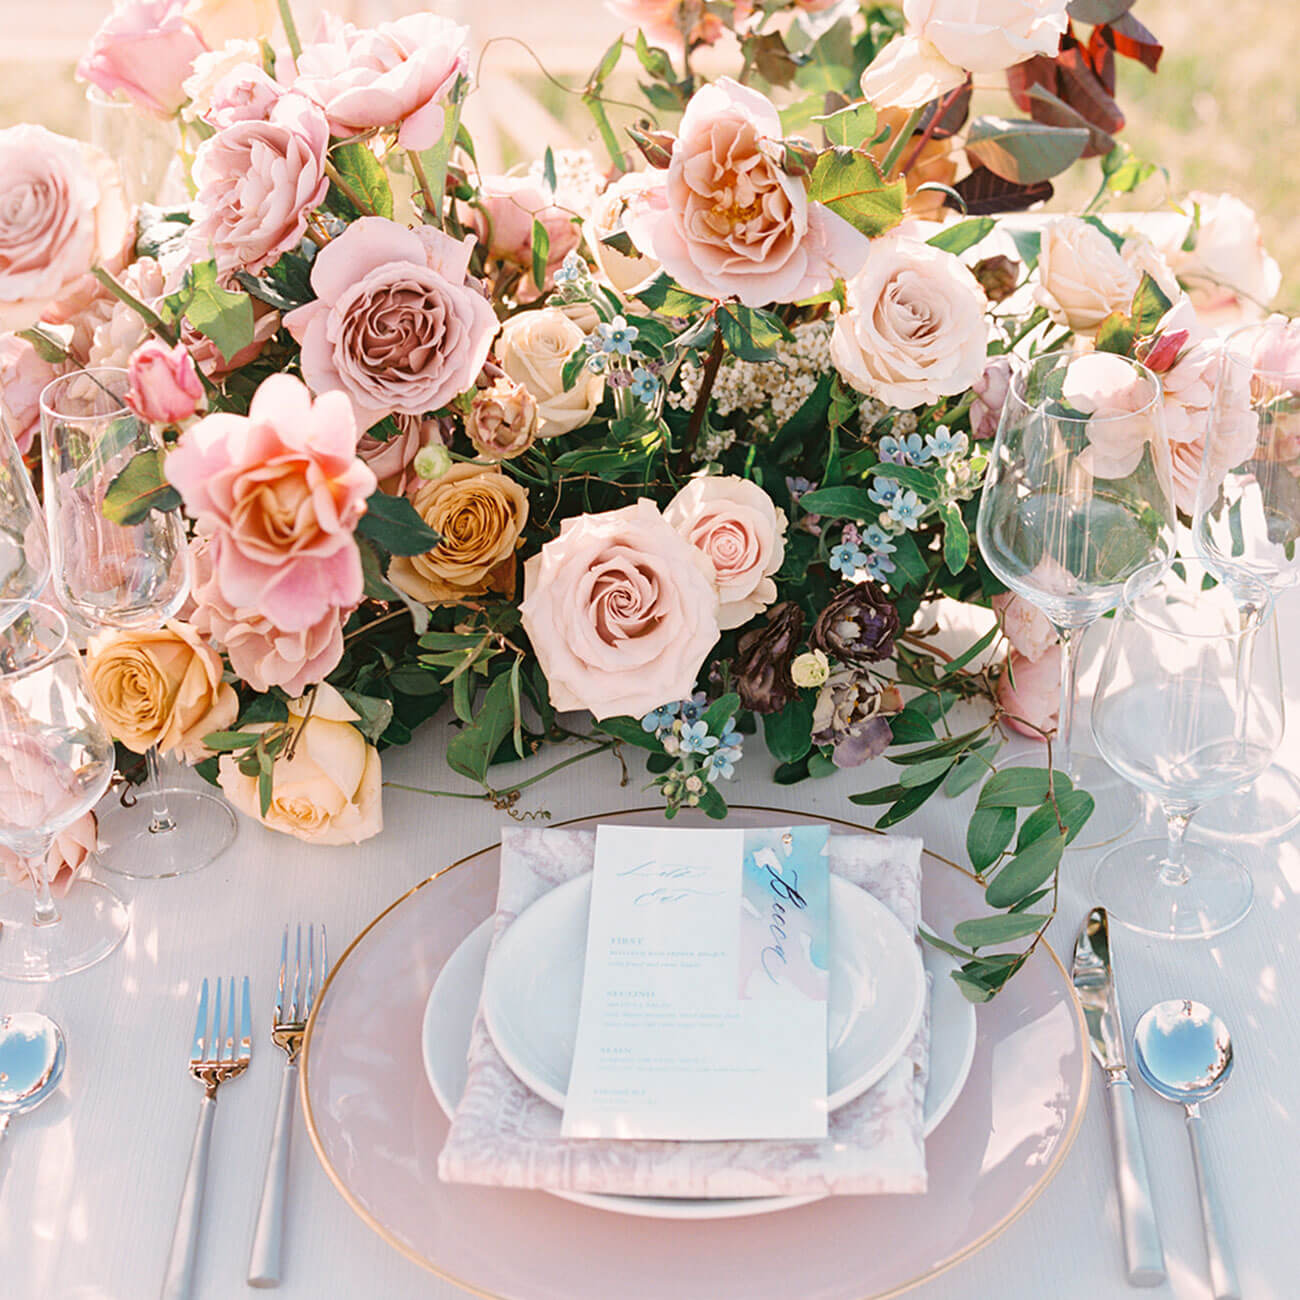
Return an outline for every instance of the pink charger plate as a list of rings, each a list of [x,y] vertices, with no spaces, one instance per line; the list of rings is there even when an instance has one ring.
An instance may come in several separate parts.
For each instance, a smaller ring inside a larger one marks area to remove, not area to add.
[[[1063,966],[1045,942],[997,999],[979,1009],[979,1038],[969,1080],[949,1115],[926,1143],[930,1190],[925,1196],[834,1197],[774,1215],[698,1222],[633,1218],[579,1206],[542,1193],[441,1183],[435,1165],[449,1125],[426,1083],[420,1053],[425,1002],[444,961],[495,906],[499,850],[495,844],[444,869],[399,899],[365,928],[336,964],[316,1002],[303,1049],[301,1087],[308,1132],[325,1171],[356,1213],[399,1252],[473,1294],[503,1300],[788,1300],[885,1300],[943,1271],[988,1243],[1030,1205],[1058,1171],[1074,1140],[1086,1106],[1089,1068],[1084,1025]],[[981,910],[982,890],[967,872],[926,852],[921,913],[940,934]],[[744,827],[823,822],[850,830],[865,829],[829,818],[744,806],[732,808],[731,824]],[[567,825],[661,824],[662,811],[647,808],[582,819]]]

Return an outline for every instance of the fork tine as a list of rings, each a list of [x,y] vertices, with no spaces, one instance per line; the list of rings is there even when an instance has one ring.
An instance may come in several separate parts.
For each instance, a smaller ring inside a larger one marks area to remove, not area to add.
[[[251,1043],[252,1039],[251,1016],[250,987],[249,977],[245,975],[242,982],[241,1014],[240,1019],[240,1039],[238,1049],[238,1060],[248,1062],[251,1058]]]
[[[191,1060],[198,1061],[204,1058],[207,1027],[208,1003],[209,990],[206,977],[202,982],[199,999],[195,1030],[191,1054]]]
[[[233,1063],[235,1055],[236,1010],[235,978],[231,976],[229,982],[229,988],[227,1030],[223,1051],[223,1060],[228,1063]]]
[[[295,1023],[304,1020],[302,994],[302,930],[300,922],[296,930],[295,963],[293,990],[293,1001],[291,1018]]]
[[[315,944],[315,925],[309,925],[308,932],[307,955],[306,1003],[304,1011],[304,1019],[309,1015],[314,1002],[317,984],[316,979]]]
[[[220,1060],[221,1041],[222,983],[221,979],[217,978],[215,982],[215,989],[211,1027],[211,1032],[207,1037],[204,1058],[209,1064],[217,1064]]]
[[[274,1023],[280,1024],[285,1022],[285,1008],[284,1001],[287,977],[288,943],[289,928],[286,924],[283,930],[281,956],[277,986],[277,993],[274,1014]]]

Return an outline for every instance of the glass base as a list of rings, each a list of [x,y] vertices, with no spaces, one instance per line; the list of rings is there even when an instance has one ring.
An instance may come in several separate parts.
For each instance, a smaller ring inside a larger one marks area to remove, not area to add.
[[[1230,795],[1204,804],[1195,817],[1197,829],[1203,835],[1260,840],[1282,837],[1300,824],[1300,778],[1278,764],[1272,764],[1249,786]]]
[[[92,966],[110,955],[121,943],[130,927],[129,913],[125,904],[108,886],[92,880],[77,880],[65,898],[55,900],[60,919],[54,923],[37,925],[33,912],[33,893],[27,889],[12,887],[0,891],[0,978],[30,982],[48,982]]]
[[[136,791],[136,802],[125,808],[117,798],[97,809],[102,848],[99,860],[104,871],[135,879],[167,878],[195,872],[211,864],[232,844],[238,828],[233,810],[220,797],[190,788],[165,787],[162,791],[174,828],[160,832],[151,830],[152,800],[142,789]]]
[[[1118,846],[1097,864],[1092,881],[1094,902],[1106,907],[1112,919],[1129,928],[1156,937],[1172,939],[1204,939],[1230,929],[1246,917],[1253,902],[1253,881],[1244,864],[1216,847],[1194,842],[1184,843],[1185,875],[1180,884],[1166,873],[1167,843],[1165,839],[1148,839]]]

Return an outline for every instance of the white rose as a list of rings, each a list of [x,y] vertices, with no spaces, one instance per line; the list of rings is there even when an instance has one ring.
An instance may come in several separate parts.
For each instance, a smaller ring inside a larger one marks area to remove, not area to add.
[[[1047,311],[1054,322],[1084,335],[1092,335],[1111,312],[1128,313],[1141,278],[1140,270],[1121,254],[1102,231],[1078,217],[1062,217],[1049,222],[1043,229],[1034,298]]]
[[[661,182],[648,172],[630,172],[614,181],[594,200],[586,227],[587,239],[598,266],[605,279],[621,294],[626,294],[659,271],[659,262],[648,256],[632,257],[601,243],[603,239],[623,227],[623,217],[633,196],[657,187]]]
[[[984,372],[987,342],[986,299],[977,281],[956,256],[914,239],[896,235],[874,241],[865,266],[846,286],[847,309],[837,318],[831,341],[831,360],[843,378],[857,390],[894,407],[907,409],[967,390]]]
[[[1193,192],[1183,206],[1190,220],[1199,204],[1200,218],[1193,249],[1184,252],[1179,242],[1168,254],[1173,268],[1186,286],[1203,323],[1212,326],[1261,319],[1282,285],[1279,265],[1264,248],[1258,218],[1250,207],[1233,195]]]
[[[212,49],[237,39],[254,40],[261,37],[270,37],[276,20],[277,0],[189,0],[183,11],[186,21],[199,32],[205,43]],[[260,55],[251,61],[260,63]]]
[[[1123,258],[1137,274],[1139,282],[1144,273],[1149,276],[1173,304],[1185,297],[1181,286],[1165,255],[1147,235],[1140,233],[1126,233],[1120,253]]]
[[[562,376],[565,363],[586,338],[582,329],[558,309],[546,309],[522,312],[504,323],[497,345],[498,360],[508,376],[525,387],[537,401],[540,423],[538,436],[546,438],[569,432],[587,423],[593,416],[603,397],[604,379],[583,369],[571,390],[565,391]]]

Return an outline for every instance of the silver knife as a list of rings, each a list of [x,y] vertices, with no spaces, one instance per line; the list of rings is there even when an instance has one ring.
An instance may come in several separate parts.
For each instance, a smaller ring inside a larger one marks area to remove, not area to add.
[[[1157,1286],[1166,1279],[1163,1248],[1154,1210],[1144,1151],[1138,1126],[1133,1087],[1128,1076],[1121,1019],[1116,996],[1106,909],[1098,907],[1088,913],[1075,943],[1072,980],[1086,1019],[1092,1054],[1104,1071],[1116,1168],[1120,1212],[1129,1282],[1135,1286]]]

